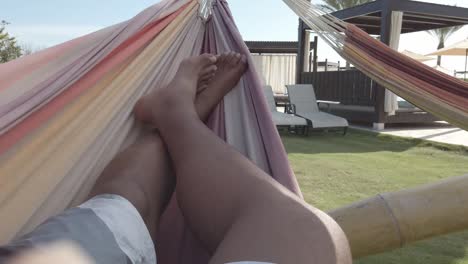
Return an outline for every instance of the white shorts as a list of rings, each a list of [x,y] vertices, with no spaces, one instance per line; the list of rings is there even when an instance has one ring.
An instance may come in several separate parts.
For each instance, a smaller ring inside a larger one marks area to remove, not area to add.
[[[32,232],[6,246],[0,247],[0,263],[4,263],[9,258],[22,251],[60,241],[66,240],[74,242],[98,264],[129,264],[157,264],[155,247],[149,232],[142,218],[135,207],[123,197],[115,195],[99,195],[78,207],[68,210],[61,214],[48,220]],[[228,263],[231,264],[269,264],[262,262],[246,262]]]

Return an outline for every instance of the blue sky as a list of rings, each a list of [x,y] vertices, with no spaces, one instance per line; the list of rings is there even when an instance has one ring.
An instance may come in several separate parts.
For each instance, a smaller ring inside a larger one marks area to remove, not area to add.
[[[122,21],[132,17],[145,8],[159,1],[157,0],[88,0],[74,1],[42,0],[38,1],[28,0],[17,0],[13,1],[1,0],[5,1],[0,12],[0,18],[10,22],[10,31],[18,36],[22,41],[41,46],[50,46],[65,41],[71,37],[75,37]],[[239,26],[246,39],[257,40],[292,40],[296,38],[297,18],[281,0],[230,0],[231,6]],[[274,35],[264,28],[270,28],[272,25],[275,29]]]
[[[157,0],[82,0],[78,1],[54,0],[0,0],[2,7],[0,11],[0,20],[6,20],[12,24],[8,26],[8,30],[22,42],[34,47],[41,48],[54,45],[130,18],[148,6],[159,1]],[[238,26],[245,40],[297,40],[297,16],[280,0],[230,0],[229,2]],[[400,49],[407,49],[424,54],[435,50],[436,42],[425,33],[406,34],[402,37]],[[322,42],[319,48],[319,59],[323,60],[327,58],[333,61],[343,60]],[[427,2],[468,7],[468,0],[424,0]],[[464,60],[460,58],[447,58],[444,65],[449,69],[460,68]],[[453,42],[468,38],[468,28],[465,28],[448,42]],[[316,2],[321,0],[312,0]]]

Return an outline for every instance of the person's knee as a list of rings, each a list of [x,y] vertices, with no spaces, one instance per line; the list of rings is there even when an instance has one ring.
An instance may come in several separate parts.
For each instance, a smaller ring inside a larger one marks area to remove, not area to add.
[[[288,193],[276,195],[272,197],[259,199],[252,208],[249,214],[249,223],[256,223],[258,229],[264,228],[264,234],[270,232],[276,235],[293,248],[299,259],[303,258],[316,259],[315,263],[336,263],[351,264],[352,260],[350,248],[346,235],[336,221],[325,213],[307,204],[293,195]]]
[[[342,229],[335,220],[325,213],[317,209],[314,209],[312,218],[316,219],[312,228],[311,229],[314,233],[319,234],[317,238],[320,242],[316,248],[314,245],[314,254],[318,256],[322,259],[319,263],[329,263],[352,264],[352,258],[350,246],[347,237]]]

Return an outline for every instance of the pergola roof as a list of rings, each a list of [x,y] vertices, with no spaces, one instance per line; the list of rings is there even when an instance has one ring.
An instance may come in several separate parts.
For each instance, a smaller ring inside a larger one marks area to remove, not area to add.
[[[297,54],[298,50],[298,42],[290,41],[245,41],[245,42],[249,49],[251,53],[276,53],[293,54]],[[311,42],[311,50],[314,49],[314,42]]]
[[[347,22],[357,25],[368,33],[374,35],[380,35],[383,16],[389,12],[396,11],[400,11],[404,12],[402,33],[407,33],[454,26],[468,24],[468,8],[466,8],[415,1],[405,0],[376,0],[376,1],[332,13],[335,16]]]

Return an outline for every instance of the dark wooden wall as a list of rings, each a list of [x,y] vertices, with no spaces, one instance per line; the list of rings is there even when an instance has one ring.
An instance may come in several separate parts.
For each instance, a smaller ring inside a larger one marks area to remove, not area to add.
[[[355,70],[349,71],[340,71],[318,72],[305,72],[301,74],[301,84],[313,84],[316,95],[318,100],[336,101],[346,105],[369,106],[375,106],[376,100],[377,84],[371,79],[359,71]]]
[[[393,116],[384,115],[380,118],[375,110],[378,106],[378,95],[383,89],[379,88],[378,84],[358,70],[351,70],[349,71],[311,72],[305,72],[301,74],[301,84],[313,84],[316,95],[318,100],[335,101],[339,102],[343,105],[358,106],[367,106],[363,108],[353,108],[353,110],[345,108],[332,108],[330,112],[335,115],[343,117],[350,121],[372,123],[378,122],[387,123],[427,123],[441,120],[428,113],[417,109],[413,111],[401,111]]]

